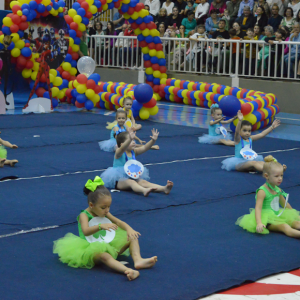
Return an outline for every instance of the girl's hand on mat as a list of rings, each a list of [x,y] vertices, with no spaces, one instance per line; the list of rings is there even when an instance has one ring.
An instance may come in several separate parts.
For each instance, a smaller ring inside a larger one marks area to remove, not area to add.
[[[237,114],[238,119],[241,121],[243,120],[243,115],[241,111],[239,110]]]
[[[276,119],[272,124],[271,128],[272,127],[274,129],[278,127],[279,125],[280,127],[280,120]]]
[[[264,229],[265,228],[267,227],[263,224],[258,224],[256,228],[256,230],[258,233],[262,233]]]
[[[119,227],[115,224],[111,223],[104,223],[106,224],[102,224],[100,225],[101,229],[110,231],[113,230],[117,230],[118,228]]]
[[[151,133],[152,131],[152,136],[149,137],[155,141],[158,139],[159,131],[158,133],[157,129],[152,129]]]
[[[127,230],[128,241],[133,240],[134,240],[138,239],[141,234],[140,233],[136,231],[131,228]]]
[[[16,145],[12,145],[11,149],[12,148],[13,149],[17,149],[19,147]]]

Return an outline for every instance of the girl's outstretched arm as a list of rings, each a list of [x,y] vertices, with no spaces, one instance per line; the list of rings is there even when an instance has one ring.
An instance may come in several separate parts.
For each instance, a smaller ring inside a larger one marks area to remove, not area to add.
[[[128,241],[138,239],[141,234],[138,232],[132,229],[133,228],[126,223],[115,217],[110,213],[108,213],[106,217],[112,222],[122,229],[126,231],[128,236]]]
[[[255,216],[257,225],[256,230],[259,234],[260,233],[267,227],[261,222],[261,214],[263,202],[266,195],[264,191],[263,190],[259,190],[257,194],[256,204],[255,209]]]
[[[133,128],[129,128],[128,131],[129,134],[128,138],[120,147],[116,149],[115,156],[116,159],[120,158],[122,155],[126,150],[130,144],[132,140],[132,138],[133,140],[135,136],[135,132],[131,129]]]
[[[16,145],[14,145],[7,141],[3,140],[0,138],[0,146],[2,143],[3,146],[15,149],[19,147]]]
[[[221,121],[221,124],[228,124],[234,121],[237,117],[237,116],[234,117],[226,121]]]
[[[238,119],[239,119],[238,123],[236,127],[234,139],[235,144],[239,144],[241,138],[240,135],[241,124],[243,119],[243,115],[240,110],[239,110],[237,114]]]
[[[85,236],[88,236],[93,234],[97,232],[101,229],[110,231],[113,230],[117,230],[118,226],[115,224],[108,224],[110,223],[101,224],[99,229],[99,225],[95,225],[90,227],[89,228],[88,217],[85,213],[81,213],[79,217],[79,222],[81,225],[82,231]]]
[[[253,141],[258,140],[264,137],[270,133],[271,131],[279,126],[280,126],[280,120],[278,120],[276,119],[272,124],[270,127],[258,134],[251,136],[251,137]]]
[[[158,129],[152,129],[152,136],[150,136],[151,140],[147,143],[141,147],[140,147],[136,149],[135,150],[135,154],[138,155],[142,154],[150,149],[151,149],[151,148],[155,143],[158,137],[159,133],[157,130]]]
[[[214,121],[211,120],[210,123],[210,125],[214,125],[219,123],[221,123],[219,122],[224,123],[222,122],[220,122],[225,119],[225,117],[223,117]]]

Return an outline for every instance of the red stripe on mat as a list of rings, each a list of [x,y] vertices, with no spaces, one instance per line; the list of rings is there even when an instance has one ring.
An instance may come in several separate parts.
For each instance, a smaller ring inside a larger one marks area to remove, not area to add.
[[[244,285],[228,290],[219,294],[245,295],[262,295],[279,294],[294,293],[298,291],[300,291],[300,286],[298,285],[283,285],[275,284],[255,283],[252,283]],[[300,271],[299,273],[298,277],[299,275],[300,277]]]

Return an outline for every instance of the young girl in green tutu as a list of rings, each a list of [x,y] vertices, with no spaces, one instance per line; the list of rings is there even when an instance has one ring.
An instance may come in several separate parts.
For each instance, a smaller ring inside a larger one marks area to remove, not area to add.
[[[135,280],[139,275],[138,271],[127,267],[120,262],[116,260],[117,256],[123,254],[129,256],[128,247],[134,263],[135,269],[152,268],[157,261],[157,256],[145,259],[141,258],[138,238],[141,234],[134,230],[126,223],[113,216],[109,211],[112,201],[111,195],[105,186],[101,178],[96,176],[94,181],[88,180],[84,188],[84,192],[88,197],[88,206],[77,218],[78,223],[79,237],[69,233],[62,238],[54,242],[53,253],[57,253],[63,263],[67,263],[71,267],[78,268],[78,267],[91,269],[96,264],[102,263],[116,271],[125,274],[129,280]],[[111,241],[104,238],[106,236],[113,232],[115,233]],[[98,225],[91,225],[96,222]]]
[[[271,155],[264,158],[265,162],[263,168],[263,175],[266,179],[266,183],[256,191],[256,202],[255,209],[250,209],[250,213],[241,217],[236,221],[236,225],[240,226],[247,231],[254,233],[267,234],[271,231],[283,233],[290,237],[300,238],[300,222],[299,211],[293,209],[289,203],[286,204],[286,200],[287,194],[282,190],[278,186],[282,183],[284,170],[283,166],[275,159]],[[279,204],[286,209],[279,208]]]
[[[7,157],[7,150],[4,148],[7,147],[14,149],[18,148],[18,146],[10,143],[10,142],[3,140],[0,137],[0,167],[2,167],[5,165],[10,165],[12,168],[17,162],[18,164],[18,160],[14,159],[12,160],[8,160]]]

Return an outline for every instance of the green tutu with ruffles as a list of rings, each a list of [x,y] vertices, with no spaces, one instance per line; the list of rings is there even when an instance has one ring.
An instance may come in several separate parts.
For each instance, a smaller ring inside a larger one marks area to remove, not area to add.
[[[261,214],[261,222],[266,226],[269,224],[279,225],[280,224],[287,224],[291,226],[294,221],[300,221],[299,213],[300,212],[294,209],[285,209],[282,214],[278,217],[272,210],[268,209],[262,209]],[[247,214],[238,218],[238,219],[235,224],[252,233],[257,233],[256,230],[257,225],[255,215],[255,210],[256,209],[252,208],[250,210],[250,214]],[[262,234],[269,234],[269,230],[265,227],[261,233]],[[279,214],[280,214],[283,209],[279,209]]]
[[[76,268],[85,268],[89,269],[93,268],[95,264],[94,259],[95,254],[105,253],[109,253],[114,259],[116,259],[122,247],[128,243],[127,236],[127,232],[120,228],[117,228],[115,238],[110,243],[100,242],[96,242],[90,243],[86,240],[75,235],[71,233],[67,233],[64,237],[54,241],[53,253],[58,254],[61,262],[68,264],[68,266]],[[129,252],[127,249],[123,254],[124,255],[129,256]]]
[[[5,158],[6,160],[7,156],[7,151],[4,146],[0,145],[0,157],[1,159]]]

